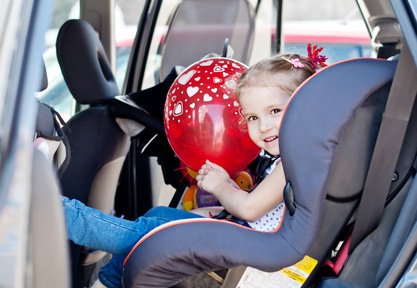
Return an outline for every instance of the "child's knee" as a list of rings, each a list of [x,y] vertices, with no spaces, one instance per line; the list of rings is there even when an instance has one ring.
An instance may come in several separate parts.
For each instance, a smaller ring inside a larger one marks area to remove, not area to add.
[[[173,209],[172,208],[164,206],[156,206],[147,211],[144,215],[144,216],[149,217],[164,217],[168,211],[169,210]]]

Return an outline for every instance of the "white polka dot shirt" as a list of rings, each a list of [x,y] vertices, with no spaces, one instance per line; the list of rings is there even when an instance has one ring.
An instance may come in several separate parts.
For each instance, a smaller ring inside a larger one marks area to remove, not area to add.
[[[282,201],[279,205],[270,211],[258,220],[252,222],[248,221],[249,226],[258,231],[271,232],[275,230],[280,224],[283,218],[285,210],[285,205]],[[267,174],[270,174],[272,171],[276,166],[280,160],[281,159],[277,159],[267,170]]]

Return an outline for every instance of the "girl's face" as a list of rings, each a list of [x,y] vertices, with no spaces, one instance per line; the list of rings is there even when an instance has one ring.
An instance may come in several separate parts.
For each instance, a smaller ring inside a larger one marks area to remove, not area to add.
[[[239,101],[242,108],[243,114],[248,126],[249,136],[256,145],[262,149],[275,156],[279,155],[279,147],[278,143],[279,139],[279,129],[284,108],[285,108],[290,97],[287,93],[276,87],[247,87],[242,90],[240,94]]]

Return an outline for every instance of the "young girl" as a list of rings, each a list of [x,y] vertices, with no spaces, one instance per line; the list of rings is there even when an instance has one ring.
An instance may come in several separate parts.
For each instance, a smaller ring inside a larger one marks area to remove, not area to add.
[[[240,103],[251,140],[259,147],[277,159],[267,171],[271,175],[258,184],[256,188],[249,193],[239,188],[222,167],[208,161],[201,168],[197,177],[198,187],[216,196],[227,211],[234,216],[246,221],[249,226],[255,229],[263,231],[273,231],[280,223],[284,209],[282,192],[285,184],[285,179],[282,165],[279,159],[279,130],[283,111],[291,95],[299,85],[315,72],[312,64],[307,59],[295,54],[277,56],[261,61],[250,68],[241,76],[235,93]]]
[[[252,228],[264,231],[272,231],[278,226],[282,218],[283,208],[283,188],[285,184],[285,179],[281,163],[279,159],[279,129],[283,111],[291,95],[297,87],[315,72],[316,63],[295,53],[275,56],[259,62],[251,67],[242,74],[235,92],[241,105],[243,114],[248,126],[249,135],[252,141],[272,157],[277,159],[266,172],[270,174],[249,193],[238,188],[223,168],[207,160],[198,172],[197,180],[199,188],[215,195],[228,212]],[[154,228],[167,222],[180,219],[196,218],[201,216],[174,208],[164,207],[154,207],[143,216],[134,221],[125,220],[105,214],[98,210],[87,207],[78,201],[63,197],[68,233],[70,239],[77,244],[95,249],[106,251],[114,254],[112,259],[101,271],[99,277],[101,282],[107,287],[121,287],[122,263],[125,256],[140,238]]]

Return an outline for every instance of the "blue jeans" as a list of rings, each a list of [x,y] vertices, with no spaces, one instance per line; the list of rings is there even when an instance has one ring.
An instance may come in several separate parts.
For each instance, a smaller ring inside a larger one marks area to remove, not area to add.
[[[94,249],[108,252],[113,254],[112,260],[102,268],[99,275],[100,281],[108,287],[121,287],[121,279],[123,266],[123,261],[128,252],[133,248],[137,241],[154,228],[171,221],[175,220],[193,218],[200,218],[201,216],[178,209],[162,206],[154,207],[142,216],[133,221],[123,219],[110,215],[106,214],[99,210],[85,206],[84,204],[77,200],[70,200],[66,197],[62,197],[64,208],[68,237],[76,244]]]

